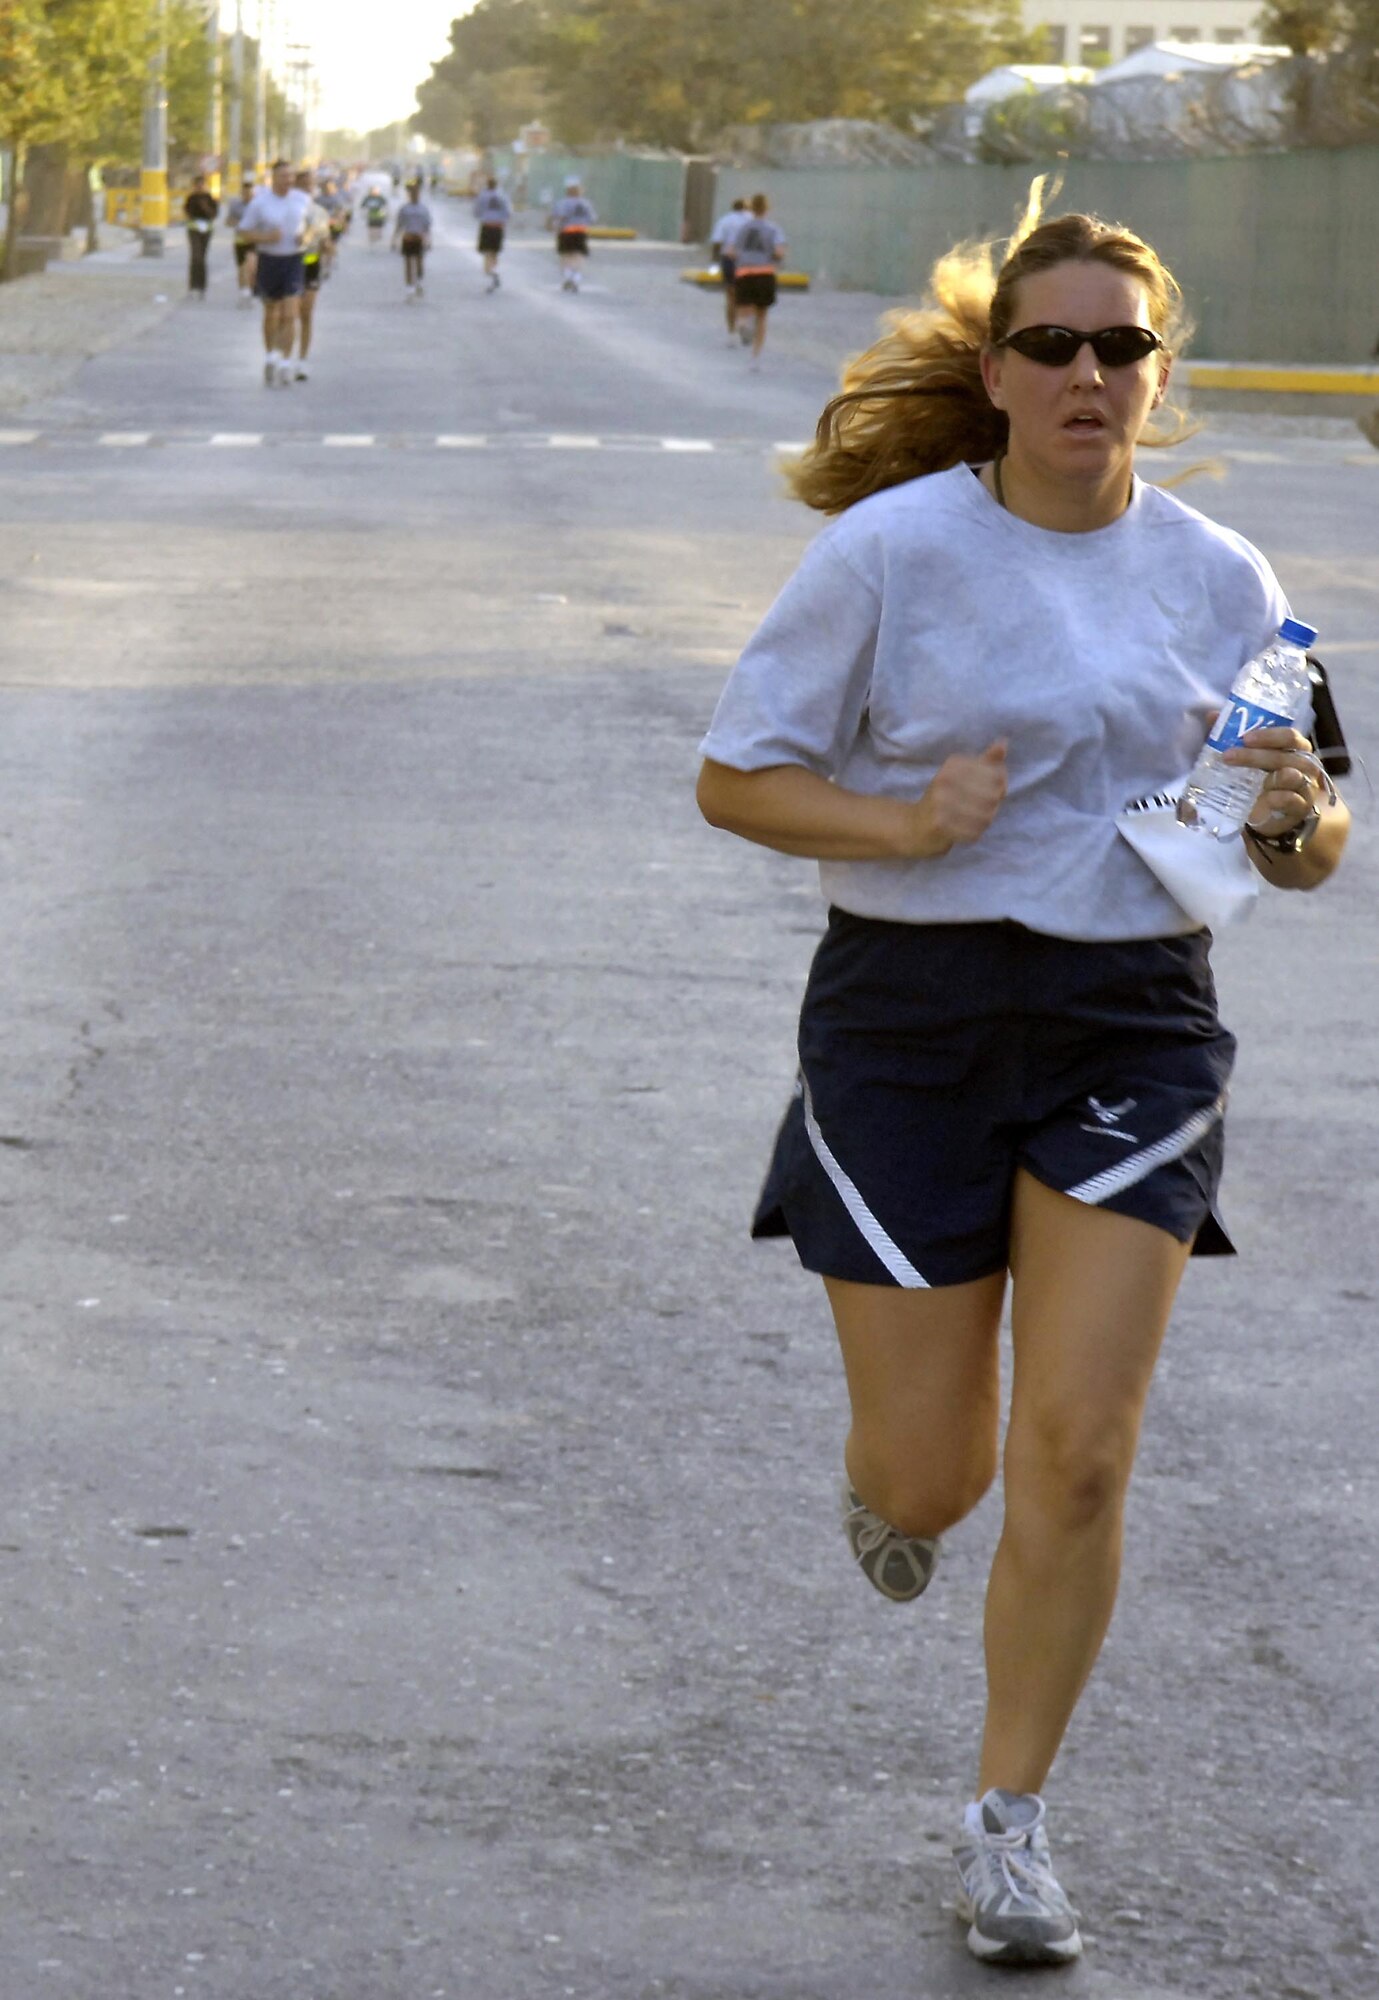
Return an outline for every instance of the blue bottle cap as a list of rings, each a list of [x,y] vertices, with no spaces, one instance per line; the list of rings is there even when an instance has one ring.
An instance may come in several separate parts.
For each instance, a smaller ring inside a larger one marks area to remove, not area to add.
[[[1290,618],[1284,621],[1280,628],[1279,636],[1288,641],[1305,649],[1311,647],[1316,641],[1318,634],[1317,629],[1297,620]]]

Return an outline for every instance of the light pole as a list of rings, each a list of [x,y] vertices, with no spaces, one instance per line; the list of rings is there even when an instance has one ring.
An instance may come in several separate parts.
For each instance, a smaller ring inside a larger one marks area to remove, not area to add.
[[[207,169],[210,192],[218,198],[221,192],[222,74],[219,0],[209,0],[206,23],[208,68],[210,85],[205,151],[210,164]]]
[[[244,56],[243,15],[243,0],[236,0],[235,30],[232,44],[227,177],[231,193],[237,193],[242,185],[243,173],[242,159]]]
[[[166,54],[166,0],[159,0],[159,35],[150,63],[145,99],[140,200],[141,253],[145,257],[161,257],[164,253],[168,218]]]
[[[262,185],[267,171],[266,88],[267,54],[265,25],[266,9],[265,0],[258,0],[257,24],[258,29],[255,77],[256,90],[255,113],[255,185]]]

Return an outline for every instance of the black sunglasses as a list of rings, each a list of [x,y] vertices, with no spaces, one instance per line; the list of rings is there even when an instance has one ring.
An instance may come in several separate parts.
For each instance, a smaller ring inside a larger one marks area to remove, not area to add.
[[[1149,328],[1138,325],[1119,325],[1088,332],[1057,325],[1035,325],[1019,329],[994,344],[1012,348],[1026,358],[1043,366],[1062,367],[1072,363],[1084,344],[1090,344],[1098,362],[1109,368],[1121,368],[1138,362],[1157,349],[1165,351],[1163,340]]]

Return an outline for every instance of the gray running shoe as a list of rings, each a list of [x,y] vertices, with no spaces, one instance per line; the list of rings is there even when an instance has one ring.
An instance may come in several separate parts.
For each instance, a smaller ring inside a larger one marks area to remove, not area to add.
[[[1082,1942],[1071,1905],[1053,1872],[1045,1827],[1045,1807],[1041,1798],[992,1788],[981,1801],[967,1808],[964,1840],[953,1849],[960,1885],[956,1906],[958,1917],[969,1925],[967,1944],[973,1955],[986,1962],[1025,1964],[1062,1963],[1081,1955]]]
[[[929,1584],[937,1563],[940,1543],[938,1538],[906,1537],[863,1504],[849,1481],[844,1481],[842,1489],[842,1523],[855,1559],[875,1588],[893,1601],[904,1602],[918,1597]]]

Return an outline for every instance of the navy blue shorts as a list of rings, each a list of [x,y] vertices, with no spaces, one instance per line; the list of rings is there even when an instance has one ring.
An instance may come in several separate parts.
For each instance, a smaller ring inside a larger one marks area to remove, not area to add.
[[[277,301],[302,294],[304,287],[304,253],[268,254],[260,250],[258,257],[255,290],[258,296],[265,301]]]
[[[1223,1157],[1223,1114],[1236,1043],[1218,1019],[1207,934],[1101,944],[1050,937],[1008,921],[917,925],[861,918],[834,908],[811,970],[799,1028],[800,1077],[780,1132],[753,1224],[753,1237],[790,1236],[806,1269],[841,1279],[916,1288],[967,1282],[1007,1269],[1012,1186],[1017,1167],[1075,1199],[1152,1223],[1202,1254],[1234,1254],[1214,1210]]]

